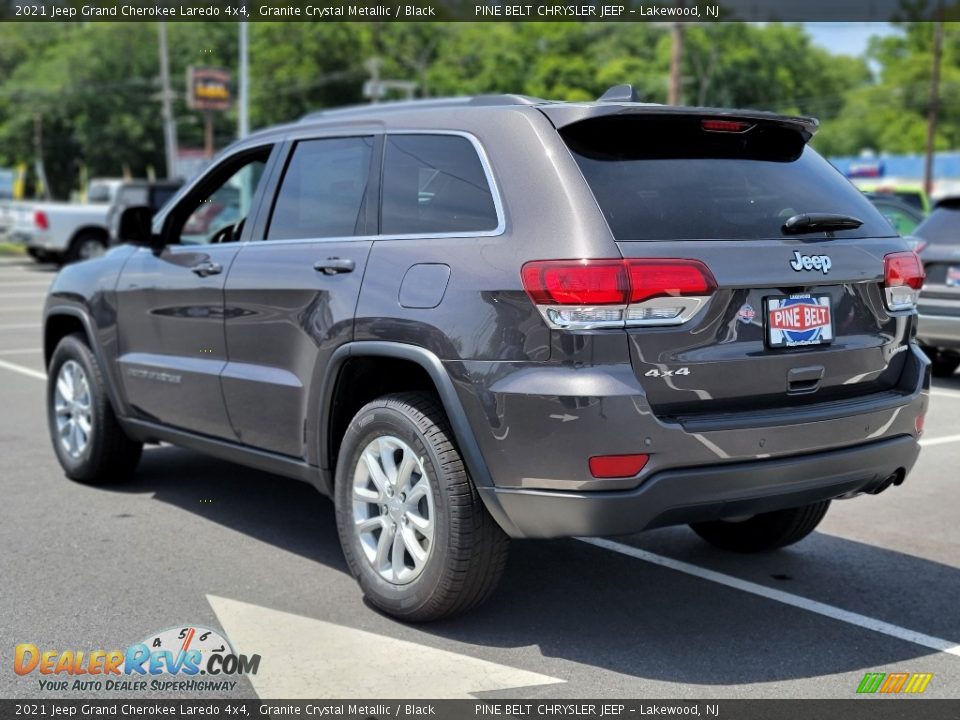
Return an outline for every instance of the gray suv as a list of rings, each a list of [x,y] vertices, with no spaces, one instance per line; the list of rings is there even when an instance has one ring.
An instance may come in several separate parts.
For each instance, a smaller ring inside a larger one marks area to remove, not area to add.
[[[711,544],[732,551],[766,551],[796,542],[813,531],[832,501],[901,484],[916,460],[928,394],[930,362],[915,343],[916,303],[924,275],[917,257],[870,202],[807,145],[817,121],[751,111],[669,107],[634,102],[629,88],[619,86],[594,103],[558,103],[517,96],[458,98],[324,112],[238,141],[151,219],[147,208],[128,208],[120,219],[124,245],[58,274],[45,307],[45,354],[49,372],[48,420],[54,449],[69,478],[88,483],[118,482],[134,471],[144,443],[168,442],[309,483],[333,498],[340,539],[350,569],[373,605],[400,619],[428,621],[472,608],[490,595],[504,569],[509,538],[615,535],[685,523]]]

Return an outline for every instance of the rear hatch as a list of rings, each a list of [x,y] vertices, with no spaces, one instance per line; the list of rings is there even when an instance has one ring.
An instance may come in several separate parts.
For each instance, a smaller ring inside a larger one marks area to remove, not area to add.
[[[895,312],[888,310],[885,289],[885,255],[906,250],[906,245],[865,197],[806,144],[816,127],[815,121],[769,115],[625,105],[601,109],[598,116],[559,107],[545,109],[576,160],[609,225],[624,259],[676,258],[700,261],[716,281],[687,321],[670,323],[671,297],[661,298],[647,321],[627,322],[632,365],[657,415],[679,419],[843,401],[872,394],[895,392],[905,361],[915,294]],[[691,309],[677,301],[680,319]]]
[[[917,227],[914,234],[925,243],[919,253],[926,269],[926,279],[920,301],[920,313],[927,315],[960,317],[960,197],[940,202],[928,218]]]

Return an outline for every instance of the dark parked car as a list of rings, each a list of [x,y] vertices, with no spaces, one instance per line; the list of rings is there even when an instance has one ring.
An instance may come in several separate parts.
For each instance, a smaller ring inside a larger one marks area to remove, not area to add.
[[[925,219],[925,214],[911,205],[887,193],[866,193],[866,195],[877,209],[881,212],[899,234],[903,236],[909,236],[913,234],[916,228]]]
[[[960,198],[943,199],[937,204],[929,217],[917,227],[913,234],[922,241],[919,250],[926,272],[926,279],[920,299],[918,339],[933,360],[933,374],[942,377],[950,377],[960,365]]]
[[[107,222],[111,245],[120,242],[119,233],[119,220],[124,210],[131,207],[146,206],[155,214],[172,197],[184,182],[178,179],[164,180],[156,180],[139,179],[124,182],[116,193],[116,197],[108,211]]]
[[[930,362],[913,341],[922,271],[918,258],[863,195],[808,146],[817,121],[751,111],[656,106],[634,102],[629,88],[619,87],[592,103],[554,103],[514,95],[428,101],[320,113],[236,142],[149,221],[149,209],[127,209],[121,221],[126,245],[59,273],[45,307],[45,352],[49,373],[49,423],[55,451],[68,476],[90,484],[118,481],[132,473],[144,443],[168,442],[311,483],[334,499],[339,537],[350,568],[373,605],[400,618],[425,621],[469,609],[490,596],[505,565],[509,538],[614,535],[685,523],[711,544],[734,551],[770,550],[796,542],[814,530],[832,501],[899,485],[914,464],[928,396]],[[183,229],[228,187],[237,198],[236,213],[185,243]]]

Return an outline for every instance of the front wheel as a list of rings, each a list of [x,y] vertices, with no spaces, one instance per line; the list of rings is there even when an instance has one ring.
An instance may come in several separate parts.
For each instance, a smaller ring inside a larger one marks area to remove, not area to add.
[[[349,567],[371,604],[390,615],[406,621],[431,621],[471,609],[486,600],[496,587],[506,563],[508,539],[487,512],[466,472],[441,405],[429,394],[412,392],[385,396],[364,406],[354,417],[342,440],[335,477],[335,504],[340,541]]]
[[[743,521],[714,521],[695,523],[690,526],[700,537],[712,545],[724,550],[745,553],[769,551],[791,545],[805,538],[814,530],[825,515],[830,504],[829,500],[800,507],[760,514]]]
[[[95,357],[80,335],[74,334],[63,337],[54,351],[48,370],[47,401],[49,431],[56,455],[67,476],[75,480],[91,484],[109,484],[127,479],[132,473],[140,458],[143,445],[128,438],[118,423],[107,395],[102,371]]]

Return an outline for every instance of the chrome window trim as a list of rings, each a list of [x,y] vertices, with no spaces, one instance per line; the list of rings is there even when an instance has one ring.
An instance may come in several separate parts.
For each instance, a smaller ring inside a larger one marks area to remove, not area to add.
[[[438,135],[463,137],[469,141],[477,154],[489,188],[497,217],[497,227],[485,231],[392,234],[382,233],[365,235],[333,236],[269,240],[265,238],[248,242],[266,242],[272,245],[329,242],[365,242],[383,240],[448,239],[466,238],[495,237],[503,235],[506,230],[506,219],[499,187],[494,176],[486,151],[478,138],[469,132],[457,130],[432,130],[428,129],[396,130],[385,130],[382,134],[387,140],[391,135]],[[337,135],[334,137],[355,137],[370,136],[371,132],[358,134]],[[297,138],[296,142],[309,140],[309,137]],[[382,204],[378,209],[378,215],[382,210]],[[277,194],[282,187],[282,183],[277,189]],[[313,139],[326,139],[324,136]]]

